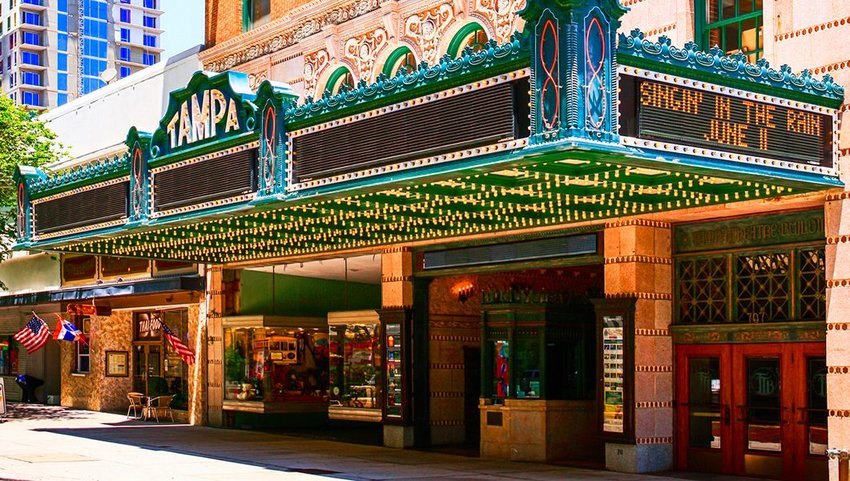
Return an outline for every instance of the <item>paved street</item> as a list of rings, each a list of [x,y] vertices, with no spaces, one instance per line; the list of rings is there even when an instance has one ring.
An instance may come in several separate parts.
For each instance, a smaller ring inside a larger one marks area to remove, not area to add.
[[[129,421],[122,415],[65,409],[57,407],[12,404],[5,422],[0,425],[0,480],[264,480],[278,479],[293,480],[437,480],[442,479],[481,480],[610,480],[614,481],[739,480],[744,478],[725,478],[688,474],[673,474],[666,476],[643,476],[529,463],[515,463],[420,451],[398,450],[276,434]]]

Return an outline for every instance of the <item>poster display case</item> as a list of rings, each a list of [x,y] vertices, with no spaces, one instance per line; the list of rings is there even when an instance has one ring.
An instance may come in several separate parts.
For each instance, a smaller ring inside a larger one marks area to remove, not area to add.
[[[599,343],[598,374],[600,381],[598,385],[598,397],[600,402],[598,426],[604,440],[614,442],[634,443],[634,437],[634,329],[633,322],[636,299],[626,298],[624,299],[613,299],[595,300],[597,323],[597,338]]]
[[[327,321],[323,318],[288,317],[274,316],[235,316],[223,318],[223,333],[225,353],[223,410],[268,413],[326,412],[329,400],[329,339]]]
[[[410,387],[413,375],[411,365],[411,358],[413,353],[411,339],[412,329],[411,325],[412,321],[411,311],[403,309],[383,309],[378,311],[381,320],[383,349],[385,357],[383,371],[383,383],[382,416],[384,424],[397,425],[409,425],[414,422]]]

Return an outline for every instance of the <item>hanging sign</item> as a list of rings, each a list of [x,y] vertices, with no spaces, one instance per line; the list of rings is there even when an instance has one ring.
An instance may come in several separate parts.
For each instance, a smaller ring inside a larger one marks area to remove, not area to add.
[[[695,147],[799,164],[830,168],[834,165],[833,144],[834,110],[795,103],[765,96],[759,96],[746,92],[734,93],[733,89],[724,89],[725,93],[718,92],[719,87],[710,89],[698,89],[670,83],[623,75],[621,79],[622,95],[621,123],[624,128],[623,135],[673,144]]]

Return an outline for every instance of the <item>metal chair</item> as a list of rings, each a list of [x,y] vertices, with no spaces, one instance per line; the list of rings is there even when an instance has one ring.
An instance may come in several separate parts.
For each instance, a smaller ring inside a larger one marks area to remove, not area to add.
[[[127,418],[130,418],[130,411],[133,410],[133,419],[140,419],[144,414],[145,406],[143,402],[144,394],[139,392],[129,392],[127,396],[130,403],[128,409],[127,414]]]
[[[174,422],[173,414],[171,406],[174,396],[172,395],[165,395],[152,398],[148,401],[145,417],[147,418],[154,417],[157,423],[159,422],[159,413],[168,414],[172,422]]]

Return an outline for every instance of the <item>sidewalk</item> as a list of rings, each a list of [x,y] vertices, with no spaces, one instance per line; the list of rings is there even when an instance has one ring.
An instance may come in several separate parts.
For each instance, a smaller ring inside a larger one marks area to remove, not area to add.
[[[685,479],[720,481],[741,481],[745,479],[692,474],[670,474],[665,476],[633,475],[539,464],[488,460],[435,453],[350,444],[259,432],[149,423],[127,420],[123,415],[66,409],[58,407],[12,404],[9,415],[0,426],[0,480],[217,480],[224,481],[247,480],[430,480],[457,479],[466,481],[489,480],[554,480],[669,481]]]

